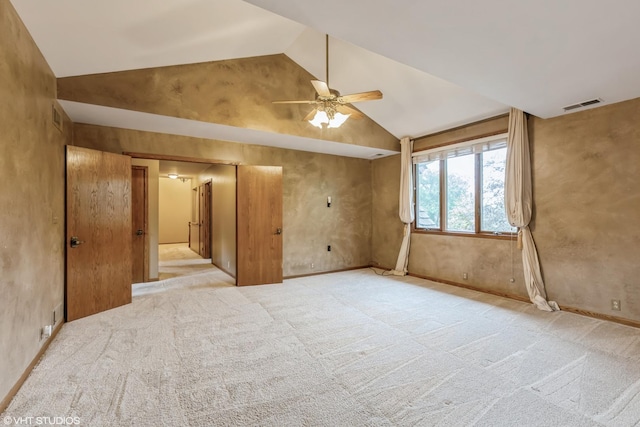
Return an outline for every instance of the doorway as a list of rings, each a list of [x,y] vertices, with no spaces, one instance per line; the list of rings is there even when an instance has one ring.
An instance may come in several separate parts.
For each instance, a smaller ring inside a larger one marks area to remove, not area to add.
[[[197,162],[190,159],[140,154],[132,155],[134,164],[141,162],[150,169],[149,230],[151,251],[150,258],[157,274],[151,275],[150,281],[162,280],[164,276],[160,270],[160,244],[185,244],[197,256],[199,255],[213,264],[235,279],[236,263],[235,166],[228,164],[213,164],[206,161]],[[174,188],[166,194],[165,187]]]
[[[212,186],[211,181],[208,181],[198,187],[200,198],[200,218],[201,222],[200,233],[200,248],[199,253],[202,258],[211,258],[211,237],[212,194]]]
[[[276,272],[267,276],[276,278],[235,284],[256,284],[281,282],[282,272],[281,244],[282,222],[282,167],[251,167],[222,162],[147,154],[125,153],[121,155],[76,147],[67,146],[67,211],[65,220],[67,231],[65,298],[66,317],[69,321],[131,302],[133,273],[132,260],[132,233],[146,229],[145,239],[149,240],[149,250],[146,255],[149,270],[148,281],[160,280],[157,273],[157,251],[153,262],[153,247],[158,248],[157,234],[157,210],[153,202],[157,189],[154,184],[160,177],[160,160],[205,164],[209,175],[210,190],[204,185],[203,193],[212,204],[202,212],[208,217],[212,218],[210,232],[203,237],[210,241],[211,262],[235,280],[239,272],[263,273],[267,268]],[[133,166],[136,161],[147,167],[147,203],[141,203],[148,212],[143,226],[133,224],[131,199]],[[269,259],[274,253],[262,246],[278,240],[280,259]],[[273,190],[281,195],[274,199],[261,197],[244,201],[245,194],[265,195]],[[261,172],[280,176],[269,185],[263,185]],[[243,183],[241,168],[245,168],[252,180]],[[252,231],[240,239],[237,233],[237,228]],[[241,200],[243,214],[237,216],[238,196]],[[239,252],[245,257],[237,263]]]
[[[189,222],[188,245],[190,249],[206,259],[211,258],[212,232],[212,186],[210,178],[203,183],[197,184],[192,188],[191,197],[191,219]],[[203,171],[206,177],[208,168]],[[211,263],[215,263],[213,259]]]
[[[139,283],[149,281],[149,246],[148,223],[149,214],[148,209],[149,204],[148,199],[148,167],[144,166],[132,165],[131,201],[132,219],[132,283]]]
[[[250,285],[282,282],[283,213],[282,166],[239,166],[235,164],[210,160],[137,153],[125,153],[135,159],[158,160],[158,177],[173,174],[175,179],[189,178],[183,166],[197,168],[191,179],[192,197],[197,201],[192,206],[192,220],[187,223],[187,244],[195,253],[210,257],[211,263],[235,279],[238,285]]]

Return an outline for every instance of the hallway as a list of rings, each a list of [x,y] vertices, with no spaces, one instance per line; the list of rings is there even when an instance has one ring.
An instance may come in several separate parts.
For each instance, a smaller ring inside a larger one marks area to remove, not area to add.
[[[146,283],[134,284],[132,290],[133,297],[161,292],[171,289],[215,287],[226,286],[235,286],[235,279],[231,277],[213,265],[210,259],[204,259],[190,249],[187,243],[159,245],[159,281]]]

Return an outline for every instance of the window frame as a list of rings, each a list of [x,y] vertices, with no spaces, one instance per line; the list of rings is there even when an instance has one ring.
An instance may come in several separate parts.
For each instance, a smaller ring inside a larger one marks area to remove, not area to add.
[[[439,176],[440,215],[438,228],[417,228],[418,214],[418,167],[421,162],[414,162],[413,167],[413,185],[414,199],[413,203],[414,217],[411,227],[412,233],[465,237],[483,238],[505,240],[510,240],[517,236],[517,231],[512,232],[506,231],[498,232],[481,230],[482,222],[482,192],[483,176],[482,172],[483,164],[482,155],[483,151],[471,153],[474,157],[474,231],[456,231],[446,230],[447,182],[447,157],[434,160],[439,162]],[[472,147],[486,142],[499,141],[507,138],[507,134],[501,134],[488,137],[468,140],[449,144],[413,153],[414,156],[424,153],[435,153],[448,151],[458,146],[465,146]]]

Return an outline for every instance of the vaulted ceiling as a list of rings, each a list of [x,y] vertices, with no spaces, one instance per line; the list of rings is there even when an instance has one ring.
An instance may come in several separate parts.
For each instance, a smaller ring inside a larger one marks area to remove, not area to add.
[[[64,77],[284,54],[311,76],[325,80],[324,32],[330,34],[330,85],[344,94],[379,89],[385,94],[382,100],[356,104],[361,111],[395,138],[421,136],[506,112],[510,105],[544,118],[565,114],[563,106],[598,97],[608,104],[640,96],[640,57],[637,53],[640,28],[635,22],[640,13],[640,3],[635,0],[590,1],[580,0],[521,2],[502,0],[473,1],[355,0],[348,1],[326,0],[320,4],[306,0],[151,0],[92,2],[81,0],[11,0],[57,77]],[[74,121],[134,128],[143,122],[146,130],[187,134],[195,128],[207,138],[246,142],[369,158],[376,154],[389,154],[395,150],[350,141],[338,132],[349,132],[352,120],[333,133],[295,132],[214,120],[209,122],[126,106],[112,106],[75,99],[61,102]],[[282,106],[283,115],[298,119],[300,107]],[[270,79],[287,79],[285,75],[270,75]],[[298,92],[314,94],[310,86]]]

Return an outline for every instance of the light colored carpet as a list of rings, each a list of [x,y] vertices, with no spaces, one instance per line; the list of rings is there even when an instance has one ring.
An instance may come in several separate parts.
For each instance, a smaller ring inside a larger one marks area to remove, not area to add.
[[[163,291],[136,296],[130,305],[66,324],[3,416],[78,416],[84,426],[226,426],[233,425],[316,426],[589,426],[593,425],[632,426],[640,424],[640,330],[563,312],[545,313],[527,304],[413,278],[381,277],[369,269],[289,280],[285,284],[237,288],[220,279],[224,273],[209,268],[209,283],[183,276],[184,286],[156,283]]]
[[[220,270],[211,263],[211,259],[204,259],[188,248],[188,244],[184,243],[177,244],[165,244],[159,245],[159,275],[160,281],[134,284],[132,288],[133,297],[162,292],[172,289],[181,289],[185,288],[231,286],[235,285],[235,280]]]

